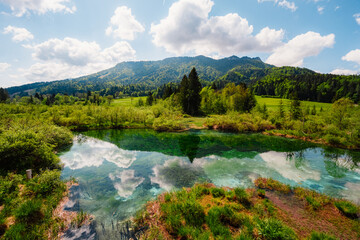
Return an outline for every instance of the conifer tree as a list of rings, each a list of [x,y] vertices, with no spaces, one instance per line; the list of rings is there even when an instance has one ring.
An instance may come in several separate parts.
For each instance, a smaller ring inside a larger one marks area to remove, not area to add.
[[[198,115],[199,113],[200,106],[201,100],[200,91],[201,93],[202,86],[199,80],[199,78],[195,68],[193,68],[190,73],[189,76],[189,109],[188,114],[193,115]]]
[[[5,102],[9,97],[10,99],[10,97],[6,89],[0,88],[0,102]]]
[[[185,75],[184,75],[182,80],[180,84],[180,90],[179,97],[180,101],[183,111],[183,112],[188,113],[189,111],[189,80],[187,76]]]

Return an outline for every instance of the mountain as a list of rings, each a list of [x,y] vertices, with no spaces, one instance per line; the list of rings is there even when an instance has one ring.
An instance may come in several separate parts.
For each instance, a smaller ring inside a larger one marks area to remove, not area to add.
[[[221,59],[214,59],[203,56],[196,57],[178,57],[168,58],[158,61],[145,61],[123,62],[118,64],[114,67],[94,74],[74,79],[68,79],[59,81],[35,83],[16,87],[11,87],[7,89],[10,94],[26,95],[29,93],[33,94],[37,92],[44,94],[55,93],[72,94],[80,92],[97,91],[117,86],[127,86],[131,85],[133,90],[137,90],[144,91],[154,89],[164,84],[171,82],[179,82],[184,74],[188,74],[194,66],[197,70],[199,76],[203,83],[214,81],[218,79],[226,81],[240,81],[249,82],[252,74],[246,74],[247,70],[252,69],[261,73],[264,69],[273,68],[274,66],[262,62],[260,58],[239,57],[233,56]],[[238,74],[238,72],[244,73],[244,77],[235,80],[228,77],[223,77],[227,74]]]

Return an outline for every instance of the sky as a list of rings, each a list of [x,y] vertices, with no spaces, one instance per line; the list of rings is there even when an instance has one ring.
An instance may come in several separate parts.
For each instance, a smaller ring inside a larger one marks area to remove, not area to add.
[[[34,82],[59,80],[78,77],[104,70],[124,61],[159,60],[169,57],[202,55],[214,58],[221,58],[234,55],[239,56],[260,57],[264,62],[278,66],[290,66],[305,67],[321,73],[348,74],[360,74],[360,0],[105,0],[0,0],[0,87],[16,86]]]

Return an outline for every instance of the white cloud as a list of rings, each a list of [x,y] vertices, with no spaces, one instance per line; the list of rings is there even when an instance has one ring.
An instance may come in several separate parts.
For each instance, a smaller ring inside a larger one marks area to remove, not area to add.
[[[71,0],[0,0],[0,3],[2,3],[9,6],[13,13],[14,14],[19,17],[22,16],[27,13],[33,12],[39,14],[44,14],[47,12],[58,12],[73,13],[77,10],[76,9],[75,5],[71,4]]]
[[[292,11],[296,11],[297,9],[297,8],[294,2],[289,2],[285,0],[281,0],[283,1],[279,1],[278,4],[278,5],[283,7],[286,8],[290,9]]]
[[[296,11],[297,9],[297,7],[294,2],[290,2],[286,0],[258,0],[259,3],[266,2],[274,2],[274,4],[278,5],[284,8],[290,9],[292,11]]]
[[[57,60],[61,62],[67,63],[71,65],[75,65],[82,66],[94,61],[99,57],[99,53],[101,50],[100,46],[94,42],[90,42],[82,41],[72,38],[66,38],[63,40],[57,39],[55,38],[34,46],[30,47],[35,51],[32,56],[36,59],[45,61],[52,60]]]
[[[28,30],[24,28],[20,28],[8,25],[10,26],[5,27],[3,33],[6,34],[12,34],[12,40],[15,42],[19,42],[31,40],[34,38],[33,34],[31,34]]]
[[[324,13],[324,9],[326,9],[322,6],[318,6],[317,9],[317,10],[319,14],[323,14]]]
[[[360,49],[357,49],[353,50],[348,53],[344,56],[343,55],[342,60],[352,62],[354,62],[360,65]]]
[[[353,16],[355,19],[358,25],[359,24],[360,26],[360,13],[356,13],[358,14],[354,14]]]
[[[134,40],[135,36],[135,33],[140,33],[145,31],[144,27],[138,22],[132,14],[131,9],[125,6],[121,6],[123,7],[118,7],[115,11],[114,15],[112,16],[110,21],[110,25],[106,30],[106,35],[110,36],[111,35],[116,38],[118,38],[128,40]]]
[[[34,46],[25,46],[35,51],[32,55],[34,59],[39,61],[27,69],[19,69],[30,82],[57,80],[67,78],[72,78],[96,72],[113,66],[122,61],[134,60],[136,52],[127,41],[117,42],[112,46],[102,50],[100,46],[95,42],[80,41],[80,40],[72,38],[58,39],[54,38]]]
[[[344,69],[336,69],[330,72],[331,74],[342,75],[353,75],[358,74],[358,71],[354,70]]]
[[[219,16],[209,17],[209,14],[214,4],[212,0],[200,0],[196,1],[188,0],[181,0],[176,2],[170,7],[168,16],[161,20],[159,24],[152,24],[150,32],[153,37],[153,42],[156,46],[163,47],[169,52],[179,55],[191,53],[209,55],[230,55],[242,52],[269,51],[280,45],[284,34],[284,30],[274,30],[267,27],[261,30],[259,34],[255,36],[253,34],[253,26],[249,24],[247,20],[235,13],[231,13],[224,16]]]
[[[284,45],[276,49],[269,57],[266,61],[267,63],[276,65],[277,66],[302,66],[304,58],[318,55],[325,47],[329,48],[333,46],[335,42],[335,34],[330,34],[326,36],[322,36],[318,33],[309,31],[309,32],[297,36]]]
[[[0,72],[4,72],[5,71],[9,68],[11,67],[11,65],[7,63],[0,63]]]

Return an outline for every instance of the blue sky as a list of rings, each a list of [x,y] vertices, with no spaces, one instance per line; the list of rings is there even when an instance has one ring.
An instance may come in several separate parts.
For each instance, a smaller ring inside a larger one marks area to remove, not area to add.
[[[360,1],[354,0],[169,0],[0,0],[0,87],[6,87],[41,81],[50,81],[76,77],[96,72],[113,66],[121,61],[146,60],[159,60],[167,57],[204,55],[216,58],[226,57],[230,55],[260,57],[265,62],[279,66],[289,65],[309,68],[322,73],[355,74],[360,73]]]

